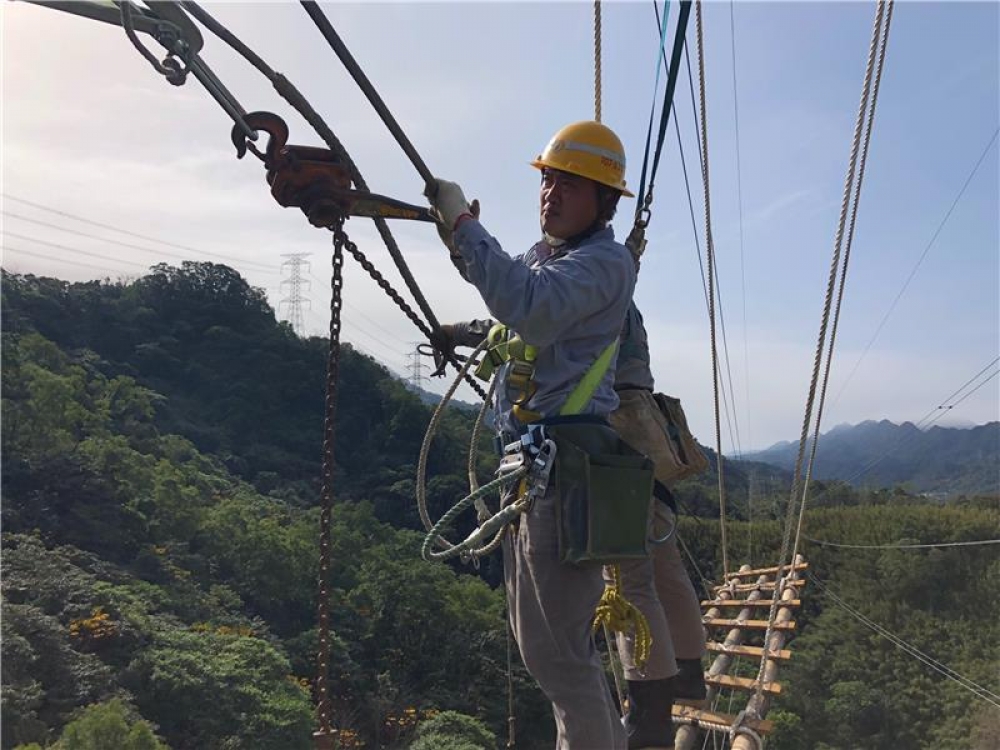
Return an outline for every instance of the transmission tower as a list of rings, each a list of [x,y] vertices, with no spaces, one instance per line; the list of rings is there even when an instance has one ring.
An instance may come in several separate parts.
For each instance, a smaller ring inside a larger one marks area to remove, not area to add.
[[[284,275],[285,267],[289,268],[289,277],[281,281],[280,285],[282,292],[288,286],[287,296],[279,301],[279,316],[282,305],[287,305],[288,311],[287,320],[297,335],[302,336],[306,334],[303,319],[303,304],[311,310],[311,300],[302,296],[302,291],[311,289],[311,281],[302,278],[303,267],[307,273],[310,268],[309,262],[305,260],[311,253],[288,253],[281,256],[289,259],[281,263],[281,271]]]
[[[415,343],[414,350],[409,354],[411,362],[407,365],[407,369],[411,372],[411,376],[408,381],[413,388],[423,389],[423,364],[420,353]]]

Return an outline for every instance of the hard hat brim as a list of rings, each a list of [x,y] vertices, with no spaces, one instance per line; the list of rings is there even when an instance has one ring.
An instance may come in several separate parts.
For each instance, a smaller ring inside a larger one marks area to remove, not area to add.
[[[576,175],[613,189],[619,192],[624,197],[633,198],[636,196],[622,184],[616,184],[601,179],[597,179],[593,176],[577,170],[567,169],[565,165],[551,163],[543,159],[541,156],[528,163],[529,165],[539,170],[544,168],[548,168]]]

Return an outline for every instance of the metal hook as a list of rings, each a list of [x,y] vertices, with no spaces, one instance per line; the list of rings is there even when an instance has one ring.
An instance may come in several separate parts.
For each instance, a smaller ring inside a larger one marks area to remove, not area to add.
[[[264,162],[268,168],[272,168],[275,160],[281,149],[286,146],[289,135],[289,128],[282,118],[275,114],[267,112],[253,112],[246,115],[238,121],[231,132],[232,141],[237,151],[238,158],[243,158],[248,149]],[[269,139],[264,153],[247,141],[247,131],[253,132],[252,140],[256,140],[258,131],[263,131],[269,133]]]

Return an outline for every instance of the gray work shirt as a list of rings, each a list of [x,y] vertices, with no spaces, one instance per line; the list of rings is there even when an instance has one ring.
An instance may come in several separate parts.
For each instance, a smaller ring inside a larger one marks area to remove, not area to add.
[[[612,228],[602,229],[568,250],[550,248],[541,242],[526,253],[512,259],[477,220],[467,218],[454,233],[455,245],[465,263],[464,277],[477,288],[493,317],[518,333],[526,343],[538,348],[533,379],[538,389],[523,407],[548,417],[555,416],[581,378],[609,344],[618,340],[634,289],[636,272],[629,250],[615,240]],[[618,405],[612,365],[582,413],[608,416]],[[514,393],[507,394],[505,386],[510,363],[505,364],[500,372],[501,382],[495,404],[498,426],[509,432],[517,432],[521,426],[511,412]]]
[[[655,384],[651,369],[647,334],[641,314],[633,300],[629,307],[622,330],[616,369],[615,389],[619,390],[623,389],[636,388],[652,391]]]

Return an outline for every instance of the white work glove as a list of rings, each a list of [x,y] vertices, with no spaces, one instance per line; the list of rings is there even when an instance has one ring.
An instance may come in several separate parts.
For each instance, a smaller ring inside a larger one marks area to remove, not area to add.
[[[477,198],[470,204],[465,203],[465,198],[460,187],[455,183],[442,180],[436,182],[437,192],[434,197],[428,196],[438,220],[436,227],[442,243],[446,246],[453,257],[458,257],[458,251],[454,243],[454,225],[462,215],[468,215],[478,220],[480,213],[480,204]],[[440,197],[450,191],[454,194],[447,197],[447,201],[454,203],[448,210],[458,212],[452,220],[446,219],[445,209],[439,207],[437,202]],[[464,206],[463,210],[458,211],[458,206]]]
[[[454,230],[456,223],[461,216],[473,213],[472,208],[466,199],[460,186],[456,183],[444,180],[437,179],[434,184],[425,194],[438,216],[440,222],[449,232]],[[434,194],[429,194],[432,188]]]

